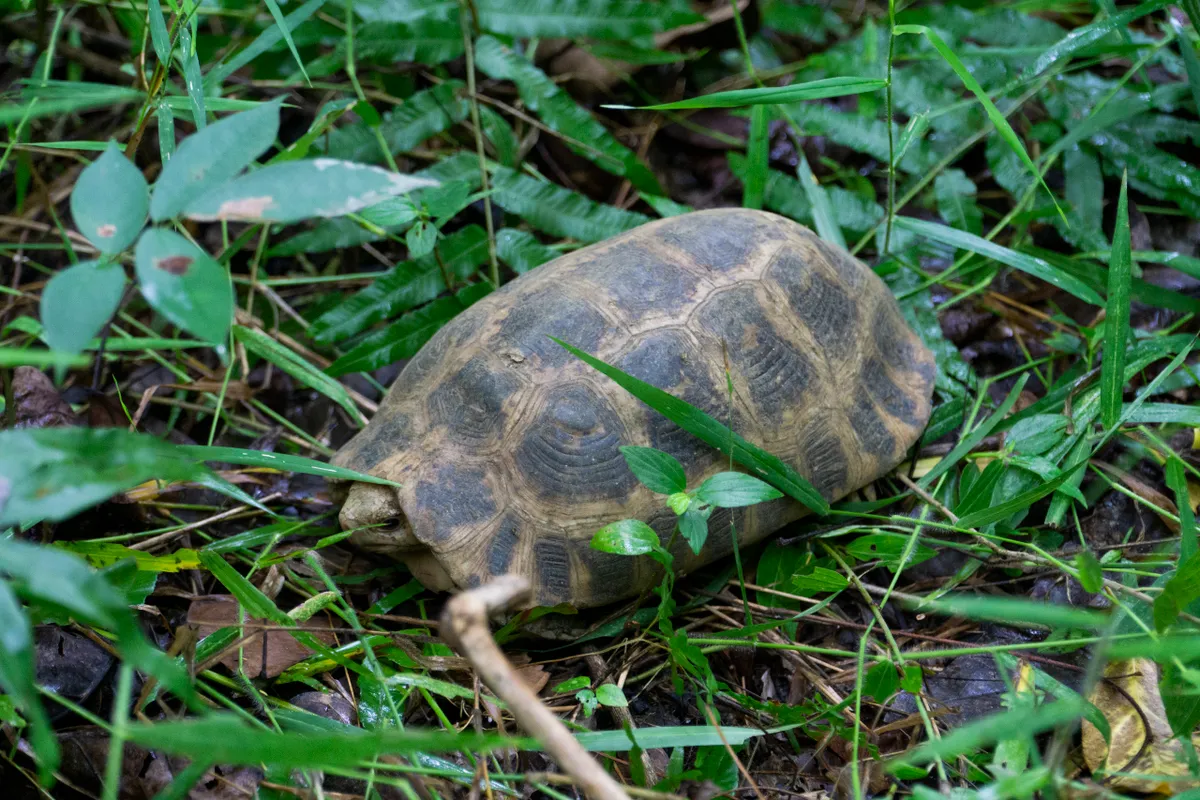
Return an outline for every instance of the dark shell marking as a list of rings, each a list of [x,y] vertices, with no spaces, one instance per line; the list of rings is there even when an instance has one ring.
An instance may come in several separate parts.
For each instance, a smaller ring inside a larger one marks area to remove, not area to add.
[[[797,224],[765,212],[721,209],[662,219],[542,265],[482,299],[437,333],[403,371],[373,421],[338,454],[337,463],[399,481],[397,495],[413,537],[396,543],[398,558],[435,558],[455,586],[474,586],[494,575],[516,572],[532,580],[538,604],[568,602],[583,608],[622,599],[653,586],[662,570],[653,560],[601,553],[588,547],[592,536],[602,525],[624,518],[642,519],[667,543],[677,522],[661,498],[636,481],[618,450],[624,444],[650,445],[673,454],[686,467],[689,488],[728,465],[718,452],[681,430],[551,341],[552,334],[726,421],[730,410],[725,383],[726,355],[734,384],[734,424],[739,434],[772,450],[809,478],[828,500],[834,501],[893,469],[928,420],[934,373],[933,357],[909,329],[887,287],[867,267]],[[739,544],[746,547],[806,512],[799,503],[786,498],[744,509],[713,512],[707,545],[698,556],[677,538],[677,569],[690,571],[731,551],[729,519],[734,519]],[[416,556],[412,538],[430,551]]]

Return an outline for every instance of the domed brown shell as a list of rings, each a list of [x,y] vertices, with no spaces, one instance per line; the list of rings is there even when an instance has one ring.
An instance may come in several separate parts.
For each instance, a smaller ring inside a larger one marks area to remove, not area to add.
[[[658,580],[658,566],[648,558],[603,554],[588,546],[598,528],[625,517],[645,520],[668,542],[675,519],[659,496],[637,482],[618,449],[624,445],[651,446],[673,454],[686,468],[689,488],[728,466],[727,458],[677,427],[549,339],[557,337],[722,419],[730,419],[724,370],[727,356],[734,386],[733,423],[738,433],[789,463],[833,501],[882,476],[898,464],[929,420],[934,358],[905,322],[888,288],[868,267],[796,223],[766,212],[728,209],[696,212],[655,221],[614,238],[568,254],[525,274],[461,313],[434,336],[400,374],[375,417],[336,457],[335,463],[396,481],[404,537],[388,531],[360,530],[352,540],[367,549],[401,558],[432,588],[471,587],[506,572],[529,577],[539,605],[598,606],[631,596]],[[697,557],[679,536],[673,552],[683,572],[731,553],[730,514],[742,546],[759,540],[807,512],[800,503],[787,498],[712,515],[708,543]],[[368,524],[374,486],[356,483],[341,518],[346,529]]]

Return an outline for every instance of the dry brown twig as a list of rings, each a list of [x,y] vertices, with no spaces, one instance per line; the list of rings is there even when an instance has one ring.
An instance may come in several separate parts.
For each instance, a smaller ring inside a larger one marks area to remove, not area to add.
[[[481,679],[505,703],[520,726],[542,744],[559,765],[592,800],[629,800],[629,796],[624,790],[579,743],[556,716],[548,710],[518,674],[493,639],[489,626],[491,614],[503,611],[528,596],[531,590],[528,580],[520,576],[506,575],[475,589],[460,593],[448,602],[441,618],[440,635],[470,661]]]

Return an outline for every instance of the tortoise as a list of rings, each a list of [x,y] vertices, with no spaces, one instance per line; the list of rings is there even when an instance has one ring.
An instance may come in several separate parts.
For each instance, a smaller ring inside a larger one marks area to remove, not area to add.
[[[403,560],[423,584],[436,591],[473,588],[501,574],[517,573],[531,580],[534,605],[602,606],[635,595],[661,579],[661,567],[647,557],[603,553],[589,547],[593,533],[608,523],[631,517],[648,523],[667,545],[677,520],[663,498],[638,482],[618,449],[624,445],[650,446],[671,454],[684,465],[690,487],[729,466],[725,456],[667,420],[550,339],[556,337],[731,424],[739,434],[789,463],[832,503],[894,469],[928,422],[935,371],[933,356],[903,319],[894,297],[873,270],[800,224],[769,212],[719,208],[667,217],[556,258],[476,302],[442,327],[402,369],[373,419],[336,454],[333,463],[400,483],[400,488],[362,482],[334,484],[335,500],[345,498],[339,521],[357,547]],[[679,574],[732,553],[731,516],[741,547],[754,543],[808,512],[804,505],[787,497],[744,508],[716,510],[709,519],[710,534],[699,555],[679,536],[672,547]],[[726,382],[726,364],[733,382],[732,410]]]

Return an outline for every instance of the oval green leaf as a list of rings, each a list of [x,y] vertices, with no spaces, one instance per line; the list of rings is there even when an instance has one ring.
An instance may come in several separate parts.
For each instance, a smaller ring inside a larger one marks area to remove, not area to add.
[[[272,164],[217,187],[187,204],[183,213],[189,218],[203,221],[226,220],[289,223],[315,217],[337,217],[355,212],[391,197],[425,187],[438,185],[437,181],[392,172],[373,166],[326,158]]]
[[[705,480],[695,492],[696,497],[703,502],[715,506],[728,508],[746,506],[779,498],[783,496],[781,492],[765,482],[749,474],[734,472],[721,472]]]
[[[627,519],[609,524],[595,533],[591,542],[591,547],[599,551],[624,555],[639,555],[650,553],[659,543],[659,538],[652,528],[640,520]]]
[[[110,141],[103,154],[82,171],[71,194],[70,205],[73,219],[79,231],[102,253],[107,255],[119,253],[132,244],[145,224],[149,202],[147,184],[142,174],[121,152],[115,141]]]
[[[55,275],[44,288],[40,304],[40,313],[45,341],[54,350],[72,354],[82,352],[113,314],[119,304],[126,282],[124,270],[120,265],[92,260],[79,263]]]
[[[228,275],[223,267],[188,240],[172,231],[152,227],[144,233],[138,242],[135,253],[136,268],[141,290],[150,305],[177,326],[206,341],[216,344],[224,343],[231,324],[234,298]]]
[[[659,494],[672,495],[686,490],[686,475],[683,467],[678,460],[669,454],[653,448],[636,446],[622,446],[620,450],[630,469],[641,483]]]
[[[156,221],[172,218],[179,214],[189,202],[231,179],[265,152],[274,142],[278,133],[281,98],[255,108],[234,114],[206,127],[184,140],[164,167],[155,185],[150,205],[151,218]]]
[[[615,684],[607,683],[601,685],[596,688],[596,696],[600,704],[610,707],[626,707],[628,702],[621,688]]]

